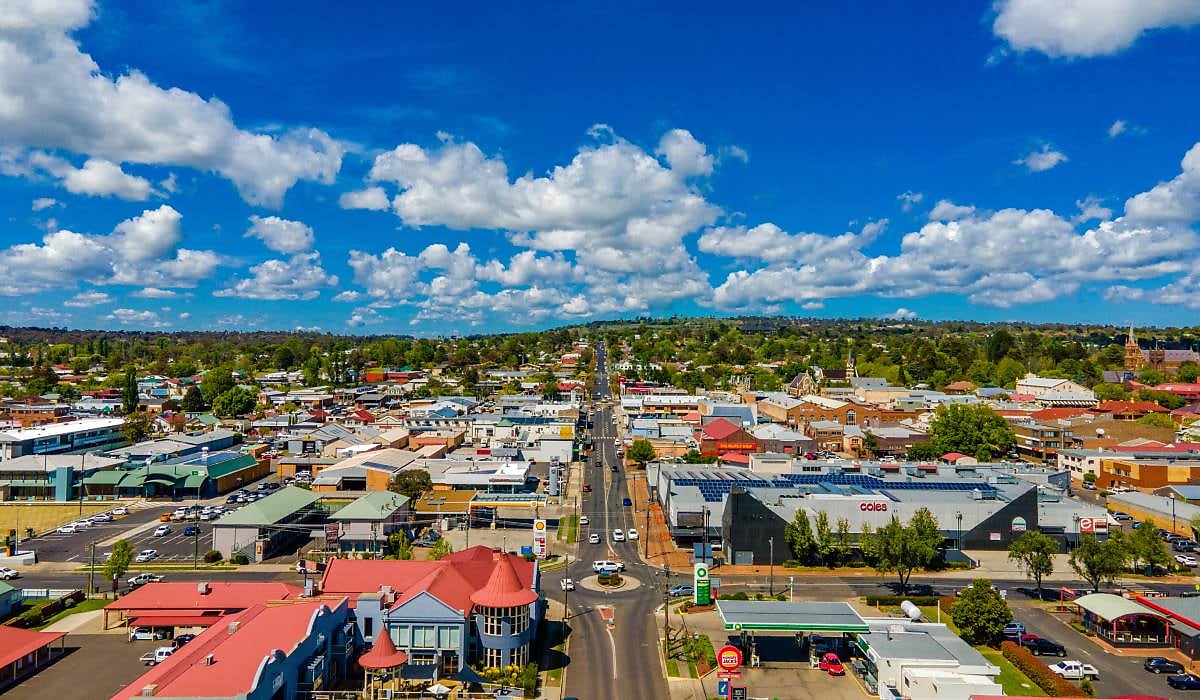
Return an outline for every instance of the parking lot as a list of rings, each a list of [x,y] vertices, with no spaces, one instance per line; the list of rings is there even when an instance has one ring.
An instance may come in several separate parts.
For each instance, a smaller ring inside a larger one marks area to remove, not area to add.
[[[22,540],[21,548],[35,550],[40,561],[74,562],[87,562],[90,546],[93,542],[100,543],[118,536],[127,531],[156,521],[161,514],[168,511],[168,504],[133,509],[128,516],[114,518],[114,522],[97,524],[72,534],[62,534],[54,532],[27,540]],[[108,549],[97,545],[97,558],[101,557]]]
[[[129,642],[124,634],[100,634],[72,635],[66,637],[67,654],[35,675],[10,688],[3,693],[6,700],[42,700],[46,698],[108,698],[138,678],[147,668],[138,659],[144,653],[164,644],[160,641]]]

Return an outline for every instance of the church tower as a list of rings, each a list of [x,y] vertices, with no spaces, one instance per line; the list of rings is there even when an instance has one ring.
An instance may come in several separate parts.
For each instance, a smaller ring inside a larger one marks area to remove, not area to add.
[[[1124,348],[1124,370],[1127,372],[1135,372],[1141,369],[1145,362],[1145,358],[1135,338],[1132,325],[1131,324]]]
[[[854,378],[858,376],[856,372],[856,367],[852,347],[849,352],[845,367],[846,377],[848,379]]]

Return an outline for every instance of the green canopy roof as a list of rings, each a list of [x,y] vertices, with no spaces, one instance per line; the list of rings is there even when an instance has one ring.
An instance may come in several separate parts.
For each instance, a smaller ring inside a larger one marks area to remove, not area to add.
[[[1103,593],[1094,593],[1077,598],[1073,602],[1085,610],[1105,620],[1113,620],[1126,616],[1136,614],[1162,616],[1162,614],[1136,602],[1118,595]]]
[[[409,500],[407,496],[388,491],[374,491],[357,499],[334,514],[329,518],[335,520],[382,520],[391,516],[395,511],[404,506]]]
[[[286,486],[267,497],[243,507],[215,521],[214,525],[223,526],[259,526],[272,525],[297,512],[310,506],[320,498],[320,494],[294,486]]]
[[[147,477],[143,469],[139,472],[127,472],[125,478],[122,479],[118,486],[120,488],[139,488],[144,485]]]
[[[201,487],[208,480],[208,476],[202,472],[203,473],[189,475],[184,480],[182,486],[186,489],[195,489]]]
[[[869,632],[870,628],[858,613],[846,602],[812,602],[752,601],[718,600],[717,608],[726,630],[765,630],[800,632]]]
[[[96,485],[116,485],[130,473],[122,470],[106,470],[94,473],[84,478],[84,483],[89,486]]]

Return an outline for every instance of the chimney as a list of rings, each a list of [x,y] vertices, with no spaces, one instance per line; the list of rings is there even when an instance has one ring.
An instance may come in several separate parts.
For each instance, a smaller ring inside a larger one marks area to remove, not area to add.
[[[202,664],[208,666],[212,666],[215,662],[215,655],[211,653],[204,657]]]
[[[149,697],[154,696],[158,689],[158,684],[148,684],[141,689],[140,696]]]
[[[233,635],[240,627],[240,621],[234,621],[229,623],[227,628],[229,635]]]
[[[207,582],[200,582],[197,586],[197,592],[201,595],[208,595],[211,591],[211,585]]]

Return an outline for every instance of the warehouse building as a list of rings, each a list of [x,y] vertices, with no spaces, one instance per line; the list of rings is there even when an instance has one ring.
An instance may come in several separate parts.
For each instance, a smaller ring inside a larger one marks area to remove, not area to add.
[[[0,461],[33,454],[76,454],[93,451],[104,451],[128,442],[119,430],[125,419],[117,418],[91,418],[27,428],[19,428],[0,431]]]
[[[213,529],[213,547],[229,560],[235,553],[244,553],[251,562],[258,562],[284,553],[309,539],[313,530],[324,521],[324,509],[317,505],[321,494],[293,486],[287,486],[260,500],[246,505],[214,522]]]

